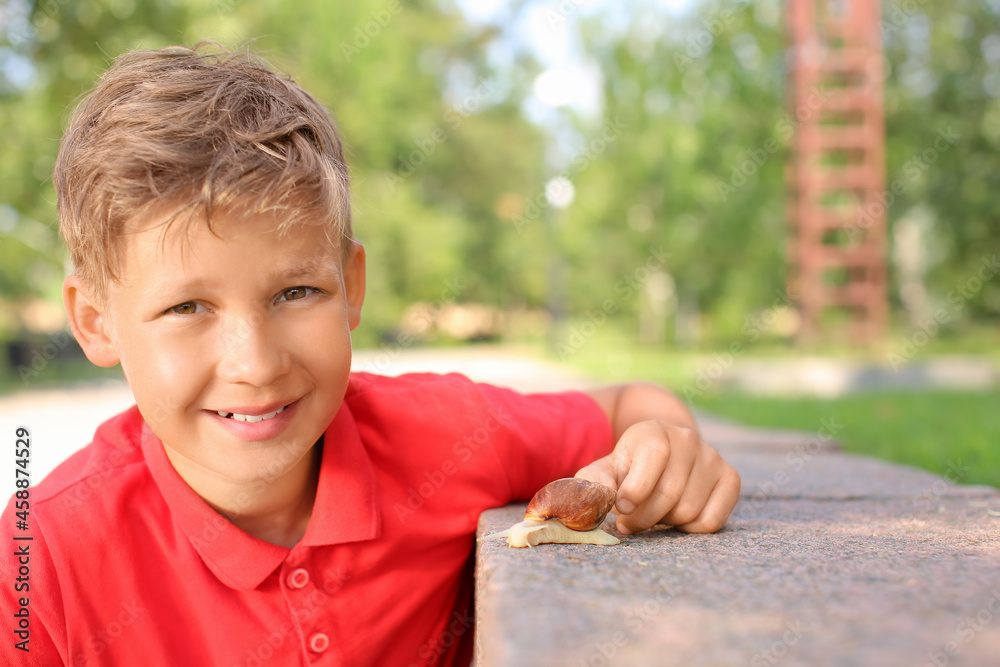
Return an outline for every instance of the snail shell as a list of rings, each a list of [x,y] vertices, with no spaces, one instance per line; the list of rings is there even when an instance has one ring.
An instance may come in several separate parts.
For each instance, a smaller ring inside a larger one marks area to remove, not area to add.
[[[504,531],[480,538],[480,540],[502,537],[506,537],[510,547],[531,547],[544,543],[612,545],[621,543],[617,538],[598,528],[615,504],[616,493],[604,485],[577,478],[565,478],[554,481],[538,491],[529,504],[523,521]]]
[[[616,495],[614,491],[605,485],[578,478],[563,478],[551,482],[538,491],[529,503],[525,516],[526,521],[541,521],[556,519],[568,528],[579,531],[588,531],[599,527],[615,504]]]

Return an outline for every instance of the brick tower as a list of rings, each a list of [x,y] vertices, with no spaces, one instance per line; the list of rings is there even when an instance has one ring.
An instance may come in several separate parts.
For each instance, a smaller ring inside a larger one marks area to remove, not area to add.
[[[849,322],[851,340],[856,344],[869,344],[884,336],[888,318],[886,252],[886,202],[884,160],[883,61],[878,0],[789,0],[789,100],[796,130],[786,172],[789,193],[788,211],[791,227],[789,250],[789,292],[799,305],[801,317],[800,340],[832,337],[839,327],[838,312]]]

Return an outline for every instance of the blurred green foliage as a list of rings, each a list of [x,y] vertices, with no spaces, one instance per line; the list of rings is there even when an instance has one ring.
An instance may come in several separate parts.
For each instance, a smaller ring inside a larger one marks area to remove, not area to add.
[[[331,110],[346,140],[353,181],[356,235],[368,246],[369,278],[365,333],[371,342],[378,332],[391,331],[404,305],[419,299],[440,299],[443,291],[462,300],[498,302],[511,291],[524,291],[525,262],[506,262],[504,257],[516,254],[516,238],[502,233],[506,223],[496,214],[496,203],[505,193],[533,190],[542,179],[544,141],[541,132],[521,117],[518,107],[523,82],[509,72],[502,77],[487,65],[484,50],[491,38],[491,27],[472,29],[457,10],[429,2],[406,3],[375,1],[350,3],[184,2],[145,0],[114,2],[25,2],[23,20],[7,23],[4,72],[21,66],[31,74],[24,86],[8,79],[0,84],[4,134],[2,216],[3,241],[0,245],[0,283],[6,303],[25,299],[62,280],[63,268],[50,175],[62,128],[75,100],[89,88],[115,55],[132,48],[157,48],[209,39],[262,54],[278,69],[287,72]],[[8,336],[23,325],[12,318],[5,324]]]
[[[565,256],[569,311],[584,314],[612,300],[616,325],[634,333],[640,294],[621,285],[663,247],[681,310],[700,313],[705,335],[722,340],[739,334],[748,314],[769,308],[784,285],[784,156],[793,119],[785,102],[785,33],[783,4],[775,0],[752,2],[703,0],[681,15],[668,14],[654,2],[584,11],[553,4],[550,15],[578,26],[583,58],[601,73],[604,106],[596,116],[569,109],[554,110],[560,127],[543,127],[525,119],[524,104],[542,64],[515,31],[517,17],[540,3],[511,3],[503,24],[473,22],[447,0],[271,3],[264,0],[8,0],[0,26],[0,289],[0,341],[24,329],[17,305],[39,294],[57,300],[63,267],[50,173],[68,111],[115,55],[132,48],[154,48],[209,39],[259,52],[329,106],[346,139],[353,178],[356,234],[369,250],[369,293],[359,343],[391,339],[406,304],[444,298],[487,303],[504,310],[546,306],[554,252]],[[890,208],[890,224],[906,217],[921,222],[932,264],[926,279],[932,302],[943,302],[948,291],[974,274],[982,259],[1000,250],[1000,28],[1000,5],[973,0],[883,3],[886,50],[887,183],[900,179],[905,188]],[[948,326],[1000,319],[1000,280],[990,280]],[[544,210],[544,182],[561,172],[575,184],[576,199],[566,211]],[[768,154],[754,174],[732,192],[719,187],[748,154]],[[914,163],[949,126],[960,138],[921,169]]]
[[[610,146],[606,156],[580,175],[577,185],[582,195],[565,217],[573,230],[576,265],[610,267],[616,274],[632,270],[650,247],[664,246],[673,253],[669,264],[681,303],[691,300],[706,317],[707,337],[725,341],[739,334],[750,313],[771,307],[785,282],[785,218],[784,159],[796,122],[794,112],[786,103],[785,4],[775,0],[746,3],[705,0],[694,14],[664,23],[652,7],[637,10],[624,35],[608,32],[600,18],[584,23],[586,51],[598,60],[605,79],[606,115],[628,124],[627,135]],[[1000,4],[963,0],[954,3],[882,2],[882,25],[888,74],[885,84],[887,186],[897,181],[903,193],[890,202],[889,229],[906,217],[920,224],[930,267],[925,280],[931,306],[947,306],[952,316],[947,328],[963,328],[971,320],[1000,320],[1000,280],[992,278],[957,311],[947,303],[947,294],[976,275],[984,260],[1000,252]],[[572,295],[598,301],[611,292],[605,272],[578,271]],[[760,165],[744,182],[733,171],[748,160]],[[934,147],[940,131],[958,136],[943,152]],[[900,305],[896,280],[890,289],[895,306]]]

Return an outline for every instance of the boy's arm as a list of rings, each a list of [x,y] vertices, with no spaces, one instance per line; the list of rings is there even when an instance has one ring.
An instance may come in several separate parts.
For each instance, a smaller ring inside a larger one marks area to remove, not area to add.
[[[716,451],[701,440],[692,414],[676,396],[655,385],[643,382],[585,391],[603,408],[611,423],[616,444],[612,453],[586,466],[577,472],[577,476],[607,485],[617,490],[618,529],[625,534],[642,531],[658,523],[670,525],[687,532],[705,533],[717,531],[723,527],[739,497],[740,479],[738,474]]]

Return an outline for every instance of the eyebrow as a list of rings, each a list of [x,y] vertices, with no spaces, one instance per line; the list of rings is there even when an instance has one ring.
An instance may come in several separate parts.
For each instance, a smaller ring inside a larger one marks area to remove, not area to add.
[[[276,282],[281,282],[310,277],[318,275],[324,278],[339,279],[341,273],[336,261],[323,261],[319,258],[311,258],[300,263],[292,264],[270,274],[269,278]],[[207,279],[197,278],[192,280],[168,280],[154,286],[153,289],[160,294],[196,290],[215,285],[214,281]]]
[[[339,269],[335,261],[322,261],[317,258],[313,258],[298,264],[291,265],[274,273],[273,278],[280,280],[286,280],[303,276],[319,274],[325,277],[339,277],[340,273]]]

